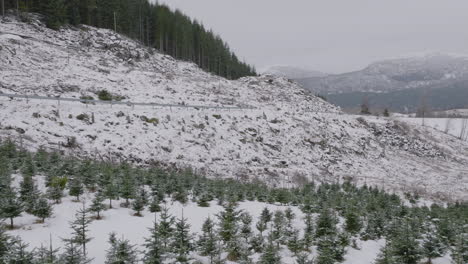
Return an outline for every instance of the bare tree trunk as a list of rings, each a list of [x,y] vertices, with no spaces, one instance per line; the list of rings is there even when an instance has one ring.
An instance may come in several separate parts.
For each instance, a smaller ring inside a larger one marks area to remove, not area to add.
[[[447,118],[445,126],[444,133],[446,134],[448,133],[450,129],[450,125],[452,120],[451,118]]]
[[[3,18],[5,15],[5,11],[4,0],[2,0],[2,14]]]
[[[116,12],[112,13],[114,14],[114,32],[117,32],[117,23],[116,16]]]
[[[468,126],[468,119],[462,119],[461,122],[461,127],[460,132],[459,139],[464,140],[466,138],[467,134],[468,130],[467,132]]]

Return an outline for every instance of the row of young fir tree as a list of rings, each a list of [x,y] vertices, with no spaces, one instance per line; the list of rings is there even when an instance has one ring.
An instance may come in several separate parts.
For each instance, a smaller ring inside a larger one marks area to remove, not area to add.
[[[53,207],[49,201],[59,204],[66,191],[78,201],[85,191],[94,192],[94,198],[89,207],[78,212],[73,238],[65,241],[67,246],[64,254],[84,252],[80,258],[86,259],[86,245],[92,234],[77,235],[78,230],[87,230],[91,220],[90,213],[98,220],[102,211],[117,206],[112,202],[121,198],[125,201],[121,206],[132,207],[137,217],[147,208],[152,212],[162,211],[149,236],[154,243],[146,243],[145,260],[151,250],[162,259],[168,259],[181,262],[187,261],[193,252],[208,256],[212,263],[234,260],[240,263],[252,263],[252,254],[260,254],[259,263],[281,263],[281,256],[277,253],[287,248],[295,255],[297,263],[337,263],[342,261],[347,247],[358,247],[357,240],[374,240],[385,238],[387,242],[377,260],[377,264],[393,263],[416,264],[423,260],[430,260],[450,253],[455,264],[467,263],[468,255],[467,235],[468,219],[468,206],[464,203],[451,204],[443,207],[435,204],[430,207],[416,205],[415,197],[411,197],[412,206],[406,206],[398,196],[366,186],[359,188],[348,183],[316,185],[312,183],[300,188],[284,189],[270,188],[260,183],[244,183],[228,180],[214,180],[199,176],[188,170],[166,170],[159,168],[135,168],[127,164],[115,164],[78,159],[71,157],[61,158],[58,153],[49,153],[43,150],[33,153],[18,149],[12,142],[6,141],[0,147],[0,170],[1,216],[9,220],[9,227],[14,229],[14,219],[24,212],[35,215],[42,221],[52,215]],[[191,200],[201,206],[209,206],[212,200],[225,207],[215,219],[207,219],[203,227],[203,231],[198,239],[190,234],[189,222],[183,217],[176,221],[168,212],[165,203],[170,199],[183,203]],[[299,207],[302,211],[305,230],[297,230],[292,223],[295,217],[291,210],[272,212],[264,210],[252,231],[252,216],[237,209],[237,204],[245,200]],[[20,240],[10,238],[2,231],[1,247],[5,256],[32,256]],[[113,238],[110,252],[118,252],[117,248],[128,248],[136,257],[140,256],[127,241]],[[35,177],[44,175],[47,192],[43,194],[37,189]],[[12,173],[21,174],[21,180],[18,188],[12,188]],[[309,256],[314,250],[318,251],[317,259],[311,260]],[[113,253],[108,253],[108,259],[112,259]],[[130,262],[107,262],[112,263],[134,263]],[[344,225],[338,224],[342,218]]]

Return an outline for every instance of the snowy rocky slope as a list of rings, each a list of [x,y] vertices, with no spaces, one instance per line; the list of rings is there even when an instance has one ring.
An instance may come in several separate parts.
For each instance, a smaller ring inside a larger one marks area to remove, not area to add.
[[[176,166],[190,166],[214,176],[245,178],[258,178],[279,186],[299,183],[304,180],[341,181],[345,180],[382,186],[389,190],[400,191],[414,190],[431,198],[468,200],[468,144],[448,135],[391,119],[364,118],[342,114],[339,109],[316,97],[308,95],[296,84],[282,78],[267,76],[245,78],[235,81],[229,81],[204,72],[191,63],[177,61],[110,31],[88,27],[51,30],[36,21],[27,24],[8,18],[0,22],[0,92],[68,98],[92,97],[97,100],[97,92],[105,90],[124,101],[195,105],[256,107],[252,109],[235,110],[174,107],[170,108],[122,105],[86,104],[75,102],[16,99],[0,96],[0,138],[11,137],[32,149],[42,146],[85,156],[127,159],[140,164],[155,162]]]

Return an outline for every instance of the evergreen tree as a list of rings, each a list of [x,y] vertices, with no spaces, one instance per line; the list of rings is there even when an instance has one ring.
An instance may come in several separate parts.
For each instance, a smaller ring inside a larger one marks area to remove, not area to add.
[[[26,202],[28,199],[30,194],[36,189],[32,176],[28,175],[23,175],[23,178],[21,182],[20,183],[20,189],[19,194],[21,201]]]
[[[292,222],[295,218],[295,214],[294,213],[290,207],[288,207],[285,211],[285,217],[287,221],[287,224],[288,228],[292,228]]]
[[[284,242],[284,232],[286,221],[284,214],[282,211],[279,210],[274,213],[273,224],[272,236],[273,240],[277,242],[279,248],[279,244]]]
[[[41,247],[35,252],[35,256],[34,263],[37,264],[58,264],[59,259],[58,258],[58,249],[54,249],[52,245],[52,242],[50,242],[48,247],[46,247],[41,244]]]
[[[253,236],[251,240],[250,241],[250,247],[254,252],[258,253],[263,252],[265,244],[264,237],[260,234]]]
[[[260,221],[261,221],[267,224],[272,220],[273,215],[269,210],[267,207],[264,207],[263,211],[261,212]]]
[[[161,210],[160,202],[158,196],[156,195],[154,195],[149,206],[149,208],[150,212],[154,213],[156,212],[160,212]]]
[[[23,163],[20,171],[24,178],[25,177],[33,177],[36,173],[36,168],[34,162],[30,153],[27,153],[24,159],[23,158]]]
[[[374,264],[398,264],[398,262],[396,262],[395,258],[393,255],[391,251],[391,249],[388,245],[388,243],[386,243],[386,244],[381,250]]]
[[[104,196],[108,199],[109,199],[109,208],[113,208],[112,205],[112,200],[114,200],[118,199],[119,195],[119,191],[116,182],[114,181],[116,180],[110,179],[108,183],[105,186],[104,192]]]
[[[299,238],[299,232],[298,230],[294,230],[289,237],[287,242],[287,246],[290,251],[296,255],[297,255],[302,248],[303,246]]]
[[[256,227],[258,231],[259,231],[261,236],[263,236],[263,232],[267,229],[267,223],[263,222],[265,221],[260,220],[256,223]]]
[[[410,229],[409,224],[409,220],[407,219],[402,223],[398,226],[398,232],[392,236],[390,244],[391,249],[394,256],[397,262],[403,264],[417,264],[422,257],[422,250],[420,244],[414,231]]]
[[[100,213],[106,209],[105,205],[103,204],[104,200],[104,196],[103,196],[102,192],[98,192],[93,199],[91,204],[89,210],[90,211],[96,214],[96,219],[101,219],[101,217]]]
[[[466,225],[458,228],[457,233],[454,240],[454,245],[451,252],[452,262],[453,264],[457,264],[468,263],[468,225]]]
[[[308,255],[304,253],[301,253],[296,256],[295,264],[314,264],[314,262],[310,260],[309,259]]]
[[[10,188],[7,188],[3,194],[1,195],[0,206],[0,216],[11,219],[10,220],[10,228],[13,229],[14,227],[14,218],[20,216],[23,211],[23,204],[17,196],[17,194],[14,189]]]
[[[52,178],[48,186],[47,192],[49,199],[55,200],[54,201],[58,204],[60,203],[63,196],[64,196],[63,191],[65,187],[67,180],[68,179],[64,178],[55,177],[53,178]]]
[[[5,229],[3,225],[4,224],[0,222],[0,261],[2,261],[3,260],[1,256],[6,256],[8,252],[11,247],[11,237],[7,234]]]
[[[317,221],[316,236],[316,237],[320,237],[336,233],[336,220],[332,215],[329,210],[330,209],[323,209]]]
[[[136,210],[135,216],[142,216],[141,213],[142,210],[143,212],[145,205],[145,204],[141,196],[137,196],[132,203],[132,208],[135,212]]]
[[[237,210],[237,205],[233,202],[229,202],[225,207],[224,205],[224,210],[219,213],[217,217],[219,221],[219,235],[226,245],[230,240],[236,236],[239,230],[238,222],[241,211]]]
[[[7,155],[0,154],[0,193],[4,193],[5,190],[11,186],[11,180],[12,182],[11,175],[11,166],[9,161],[6,156]]]
[[[73,176],[69,181],[69,195],[74,196],[75,196],[77,201],[80,201],[79,198],[84,192],[84,188],[82,182],[80,178],[76,176]]]
[[[311,247],[314,239],[314,234],[313,221],[312,214],[308,213],[307,213],[305,217],[305,227],[302,241],[305,248],[307,250]]]
[[[109,239],[110,245],[110,249],[107,251],[105,264],[138,264],[138,255],[134,245],[131,245],[129,241],[125,239],[116,239],[114,235],[111,234]]]
[[[34,257],[33,253],[27,250],[29,245],[23,242],[18,238],[14,238],[11,242],[9,249],[6,254],[3,258],[5,262],[3,263],[24,263],[26,264],[33,263]]]
[[[173,240],[172,247],[173,252],[178,255],[176,258],[178,262],[183,263],[187,263],[189,259],[188,260],[188,255],[192,248],[192,238],[190,234],[190,226],[186,219],[182,214],[182,217],[176,221]]]
[[[345,230],[351,234],[354,234],[359,233],[362,227],[361,221],[359,215],[356,213],[352,211],[350,212],[348,212],[345,217]]]
[[[251,226],[252,226],[252,222],[253,220],[251,215],[245,212],[242,212],[240,216],[241,227],[240,228],[240,235],[244,238],[245,242],[248,242],[253,233]]]
[[[329,234],[321,237],[318,241],[318,250],[319,252],[318,263],[329,263],[330,259],[333,260],[332,264],[336,261],[340,262],[344,260],[344,256],[346,252],[346,247],[348,244],[347,238],[342,235],[334,234]]]
[[[143,262],[146,264],[162,264],[163,259],[162,246],[161,241],[158,234],[159,226],[156,220],[153,223],[153,227],[149,229],[150,233],[150,237],[145,239],[145,249]]]
[[[208,196],[205,194],[203,194],[198,200],[197,205],[200,207],[209,207],[210,205]]]
[[[136,189],[134,178],[129,169],[126,169],[123,174],[121,181],[121,186],[120,193],[121,197],[125,199],[126,200],[125,205],[125,207],[128,207],[130,203],[129,204],[129,199],[134,198],[135,194],[135,187]]]
[[[72,234],[72,238],[68,240],[78,245],[82,248],[83,252],[83,256],[86,256],[87,253],[86,248],[87,243],[91,241],[92,239],[89,235],[89,225],[91,222],[87,214],[87,211],[84,204],[83,203],[83,207],[76,212],[74,221],[70,222],[71,229],[73,230]]]
[[[45,219],[51,217],[53,212],[53,208],[52,207],[49,203],[47,199],[43,196],[41,196],[38,201],[37,201],[33,210],[33,215],[41,219],[41,222],[44,223]]]
[[[385,108],[383,114],[384,117],[389,117],[390,115],[388,108]]]
[[[432,264],[432,259],[443,256],[445,252],[445,247],[437,232],[438,231],[431,226],[427,229],[422,245],[422,248],[424,256],[428,259],[428,264]]]
[[[161,212],[160,217],[161,218],[158,229],[158,233],[162,246],[162,253],[164,254],[168,252],[169,250],[169,246],[173,236],[174,226],[173,228],[174,222],[174,217],[169,214],[169,210],[165,207]]]
[[[208,217],[205,221],[202,227],[202,233],[199,238],[197,242],[201,256],[209,256],[210,258],[210,263],[213,263],[214,257],[216,256],[217,248],[217,239],[214,222],[212,221],[210,217]]]
[[[65,23],[66,19],[66,8],[64,0],[46,0],[44,4],[45,8],[44,12],[46,16],[46,22],[47,26],[53,29],[57,29]]]
[[[281,264],[281,258],[278,252],[279,252],[278,247],[273,243],[273,239],[269,237],[269,241],[265,249],[263,254],[262,254],[258,263],[261,264]]]

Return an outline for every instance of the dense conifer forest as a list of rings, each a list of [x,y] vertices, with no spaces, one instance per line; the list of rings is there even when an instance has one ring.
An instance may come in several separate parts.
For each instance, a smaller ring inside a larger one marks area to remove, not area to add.
[[[111,29],[140,41],[144,45],[155,48],[180,60],[191,61],[195,63],[205,70],[230,79],[236,79],[246,76],[256,75],[254,68],[240,60],[230,49],[228,44],[210,30],[205,29],[201,23],[194,21],[179,11],[174,11],[164,5],[150,3],[146,0],[4,0],[5,9],[19,10],[21,12],[36,12],[44,15],[48,27],[56,29],[66,24],[76,25],[83,24],[101,28]]]
[[[258,182],[243,182],[226,179],[209,179],[199,175],[188,169],[169,169],[160,167],[136,168],[128,164],[67,157],[41,150],[34,153],[23,150],[10,141],[4,141],[0,146],[0,212],[5,221],[0,230],[0,263],[87,263],[87,244],[97,234],[89,233],[90,222],[99,220],[103,211],[118,206],[131,207],[136,218],[146,208],[151,212],[159,212],[160,216],[149,230],[143,252],[138,252],[128,240],[109,233],[109,249],[106,253],[107,263],[189,263],[191,253],[207,256],[211,263],[223,263],[227,260],[243,263],[254,263],[250,257],[254,254],[261,254],[257,263],[282,263],[280,252],[285,249],[293,252],[297,263],[331,264],[342,262],[347,248],[356,247],[356,241],[387,239],[375,263],[380,264],[396,263],[403,264],[416,264],[449,254],[455,264],[468,263],[468,205],[464,203],[441,205],[433,204],[429,207],[421,204],[417,196],[409,194],[404,198],[367,186],[358,187],[349,183],[319,184],[311,182],[300,187],[287,189],[270,187]],[[72,234],[62,239],[65,246],[61,251],[45,245],[32,251],[20,238],[9,236],[6,230],[15,227],[14,219],[23,214],[32,214],[41,222],[54,215],[54,205],[60,203],[64,196],[74,196],[77,202],[86,191],[95,194],[91,204],[76,212],[75,220],[70,223]],[[194,202],[200,207],[210,206],[212,200],[225,208],[219,214],[207,218],[200,234],[190,234],[190,221],[185,217],[176,218],[168,213],[169,201],[183,203]],[[270,211],[265,207],[258,220],[236,206],[243,201],[255,201],[267,204],[279,204],[287,206],[286,210]],[[38,177],[44,177],[46,190],[40,190],[35,183]],[[304,224],[305,228],[300,230],[290,223],[298,217]],[[315,261],[307,258],[313,248],[319,252]],[[292,212],[291,207],[300,208],[304,216],[299,217]],[[118,199],[124,202],[120,205],[115,203]]]

